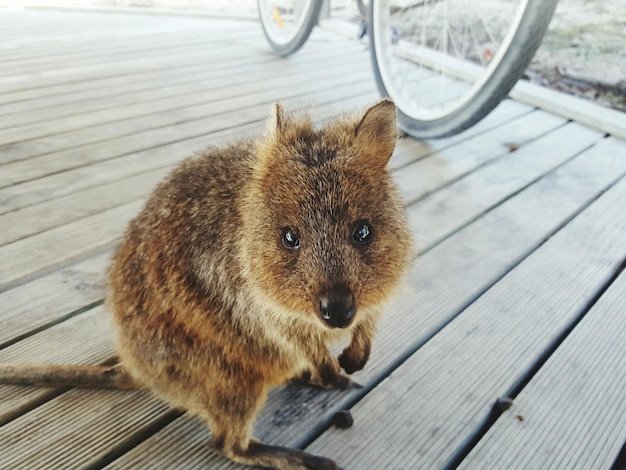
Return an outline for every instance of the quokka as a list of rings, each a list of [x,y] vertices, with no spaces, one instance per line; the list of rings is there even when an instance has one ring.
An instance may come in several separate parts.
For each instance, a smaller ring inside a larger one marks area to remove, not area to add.
[[[0,366],[1,382],[87,386],[146,387],[173,406],[183,408],[205,420],[212,433],[212,448],[236,462],[280,469],[339,469],[332,460],[289,448],[266,445],[252,438],[252,427],[270,389],[298,377],[320,387],[348,388],[350,380],[346,375],[362,369],[369,358],[372,339],[383,304],[395,290],[413,257],[411,234],[402,204],[386,167],[396,143],[396,111],[393,102],[383,99],[360,115],[340,117],[317,130],[306,115],[287,115],[279,104],[274,106],[265,136],[210,150],[183,162],[153,193],[142,212],[131,222],[109,268],[108,306],[112,314],[120,363],[118,367]],[[342,339],[350,343],[336,359],[327,345]]]

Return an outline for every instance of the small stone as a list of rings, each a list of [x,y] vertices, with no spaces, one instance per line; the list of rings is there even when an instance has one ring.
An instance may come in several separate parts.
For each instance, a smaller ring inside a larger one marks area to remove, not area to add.
[[[342,410],[335,413],[333,417],[333,423],[337,428],[342,429],[346,429],[352,427],[353,423],[353,419],[351,413],[347,410]]]

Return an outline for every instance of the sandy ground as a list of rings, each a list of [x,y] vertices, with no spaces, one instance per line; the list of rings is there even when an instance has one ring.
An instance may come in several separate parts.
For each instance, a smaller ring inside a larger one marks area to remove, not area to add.
[[[563,91],[599,101],[604,104],[626,112],[626,0],[560,0],[546,36],[527,72],[531,79]]]
[[[591,100],[626,112],[626,0],[560,0],[546,36],[526,73],[526,78],[534,82]],[[23,5],[36,4],[61,5],[97,5],[207,11],[256,15],[256,0],[38,0],[0,0],[0,7],[19,8]],[[354,21],[357,14],[356,3],[351,0],[331,0],[332,16]],[[482,0],[470,0],[476,4]]]

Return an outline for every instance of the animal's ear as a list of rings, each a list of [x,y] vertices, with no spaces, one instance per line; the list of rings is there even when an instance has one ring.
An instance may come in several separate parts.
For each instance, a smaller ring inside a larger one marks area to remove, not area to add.
[[[270,117],[267,122],[267,128],[270,135],[275,135],[279,134],[284,124],[284,111],[281,104],[277,101],[272,107],[272,111]]]
[[[397,136],[396,119],[396,108],[394,103],[389,99],[383,99],[368,109],[355,129],[355,133],[357,149],[357,153],[366,159],[365,164],[385,166],[388,162],[395,148]]]

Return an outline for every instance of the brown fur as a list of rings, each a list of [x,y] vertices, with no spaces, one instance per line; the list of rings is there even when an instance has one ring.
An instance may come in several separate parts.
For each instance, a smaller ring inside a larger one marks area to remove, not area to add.
[[[256,141],[240,141],[226,147],[210,150],[181,164],[155,191],[140,214],[130,224],[109,270],[110,292],[108,304],[113,313],[119,355],[130,376],[174,406],[183,408],[205,419],[213,434],[212,446],[221,454],[240,462],[284,469],[338,468],[332,461],[292,449],[264,445],[251,439],[255,417],[264,404],[268,390],[297,376],[307,376],[314,385],[345,388],[350,379],[340,374],[340,366],[349,374],[364,367],[383,302],[389,297],[407,267],[411,252],[411,238],[403,209],[385,167],[393,151],[396,137],[395,106],[385,99],[360,116],[339,118],[322,129],[315,129],[307,116],[289,116],[276,104],[266,135]],[[353,299],[354,316],[345,328],[330,328],[320,316],[321,297],[327,293]],[[358,221],[367,221],[373,235],[370,243],[360,244],[353,242],[354,226]],[[299,236],[300,248],[290,250],[282,243],[283,228],[289,227]],[[339,358],[332,357],[327,344],[344,337],[352,339]]]

